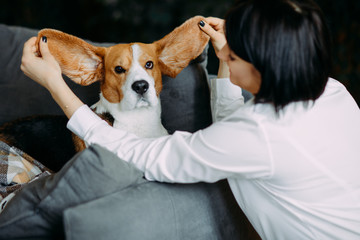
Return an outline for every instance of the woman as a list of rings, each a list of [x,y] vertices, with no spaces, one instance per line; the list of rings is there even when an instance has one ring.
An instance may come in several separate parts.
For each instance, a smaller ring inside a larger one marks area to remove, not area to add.
[[[98,117],[73,94],[62,79],[59,66],[49,52],[45,40],[40,45],[43,58],[35,56],[35,38],[25,43],[22,68],[27,75],[48,89],[56,101],[70,119],[67,127],[90,144],[98,144],[114,152],[123,160],[131,162],[144,172],[147,179],[168,182],[188,183],[201,181],[212,182],[227,178],[239,205],[263,239],[354,239],[360,237],[360,174],[360,150],[358,146],[360,139],[360,112],[355,102],[343,86],[335,80],[329,78],[330,68],[330,39],[321,11],[312,1],[278,0],[250,0],[238,2],[228,13],[225,20],[210,17],[198,25],[210,36],[220,62],[218,79],[212,81],[214,125],[193,134],[182,132],[156,139],[140,139],[129,133],[110,127]],[[240,87],[249,91],[256,97],[244,105]]]

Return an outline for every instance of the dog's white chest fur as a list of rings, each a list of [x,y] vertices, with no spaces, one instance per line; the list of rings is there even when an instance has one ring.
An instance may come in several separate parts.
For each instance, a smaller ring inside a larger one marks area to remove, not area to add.
[[[147,108],[141,108],[134,110],[120,113],[118,116],[114,116],[115,121],[114,122],[114,127],[117,128],[132,132],[138,136],[143,137],[158,137],[163,136],[168,134],[167,132],[161,123],[159,115],[151,109]]]
[[[129,110],[121,110],[122,108],[121,103],[111,103],[104,98],[102,94],[100,94],[100,99],[97,103],[92,106],[92,108],[96,108],[95,112],[100,114],[107,112],[111,114],[114,118],[114,122],[113,127],[127,131],[135,134],[140,137],[144,137],[148,138],[157,137],[168,135],[168,133],[161,123],[161,108],[160,101],[153,106],[142,107]]]

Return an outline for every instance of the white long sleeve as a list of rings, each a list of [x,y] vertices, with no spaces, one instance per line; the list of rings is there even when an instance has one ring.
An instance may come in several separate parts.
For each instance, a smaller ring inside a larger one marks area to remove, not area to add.
[[[271,171],[267,143],[261,135],[263,134],[255,122],[243,121],[247,132],[241,132],[241,128],[239,128],[239,134],[234,134],[234,130],[226,124],[219,122],[208,128],[193,134],[177,131],[172,135],[154,139],[141,139],[133,134],[117,129],[112,128],[91,111],[88,107],[84,105],[76,112],[70,120],[68,126],[74,133],[83,138],[88,145],[93,144],[98,144],[117,154],[122,159],[134,163],[138,168],[144,172],[147,179],[170,182],[193,182],[204,181],[211,182],[230,177],[243,177],[248,178],[268,176]],[[252,148],[254,141],[258,146],[258,151],[254,154]],[[237,122],[242,120],[235,117],[232,121]],[[243,137],[239,139],[235,137],[238,135]],[[87,119],[84,125],[82,119]],[[245,156],[239,160],[239,156]],[[233,134],[235,138],[231,137]]]
[[[221,120],[225,117],[229,115],[241,107],[244,103],[244,98],[242,94],[242,89],[236,85],[232,84],[228,78],[221,78],[219,79],[213,78],[209,80],[211,92],[210,99],[212,114],[213,123]]]

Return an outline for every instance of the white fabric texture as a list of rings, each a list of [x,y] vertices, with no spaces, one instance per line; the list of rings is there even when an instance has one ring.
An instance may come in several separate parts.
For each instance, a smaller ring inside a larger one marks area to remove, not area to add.
[[[98,144],[114,152],[123,160],[131,162],[144,172],[147,179],[168,182],[188,183],[201,181],[214,182],[223,179],[227,179],[239,204],[257,231],[263,239],[360,239],[360,233],[360,111],[355,102],[344,86],[334,79],[330,79],[322,96],[314,103],[295,102],[290,104],[277,115],[271,104],[256,104],[251,100],[244,104],[240,88],[230,83],[229,79],[211,80],[211,101],[214,123],[209,127],[192,134],[187,132],[176,132],[172,135],[153,139],[140,139],[134,135],[111,127],[97,116],[85,105],[78,109],[69,121],[68,128],[83,139],[88,144]]]

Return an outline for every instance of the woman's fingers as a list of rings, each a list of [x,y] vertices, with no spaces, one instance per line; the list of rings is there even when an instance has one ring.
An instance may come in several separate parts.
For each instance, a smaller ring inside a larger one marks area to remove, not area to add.
[[[26,75],[33,80],[43,86],[47,88],[49,87],[49,82],[55,81],[51,79],[60,79],[59,76],[61,77],[61,69],[59,65],[55,59],[51,54],[47,45],[46,41],[41,40],[39,44],[39,49],[36,45],[37,39],[38,38],[34,37],[27,41],[24,45],[22,60],[21,65],[21,69],[24,73]]]
[[[25,42],[23,50],[23,54],[22,59],[29,57],[31,57],[34,53],[34,48],[36,52],[36,50],[35,43],[37,38],[35,37],[33,37],[31,38],[27,41]]]
[[[24,46],[24,50],[30,48],[28,47],[34,46],[37,39],[36,37],[31,37],[30,39],[25,42]]]
[[[205,20],[208,24],[212,26],[215,30],[220,31],[224,32],[223,31],[225,22],[224,19],[213,17],[207,17]]]
[[[199,25],[202,30],[210,37],[211,41],[216,52],[220,51],[225,45],[226,43],[226,39],[224,33],[223,26],[224,28],[224,20],[219,18],[209,17],[204,20],[205,21],[200,21]]]
[[[27,74],[26,70],[28,65],[32,62],[34,57],[35,57],[34,53],[36,50],[36,48],[35,43],[37,38],[35,37],[33,37],[24,43],[23,53],[21,61],[21,65],[20,67],[23,72],[27,75]]]
[[[211,26],[204,21],[201,21],[200,24],[202,30],[208,35],[209,35],[211,39],[215,39],[217,38],[219,33]]]

